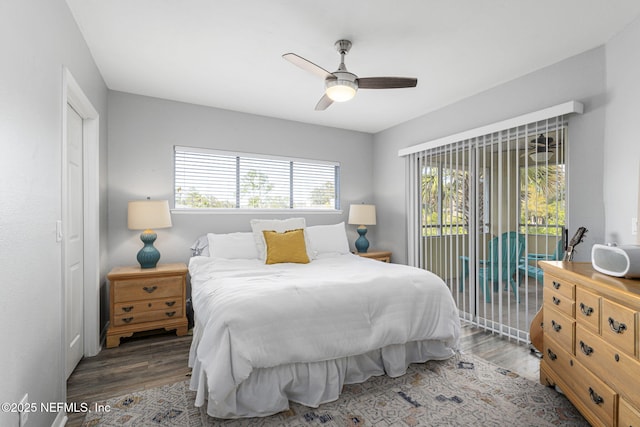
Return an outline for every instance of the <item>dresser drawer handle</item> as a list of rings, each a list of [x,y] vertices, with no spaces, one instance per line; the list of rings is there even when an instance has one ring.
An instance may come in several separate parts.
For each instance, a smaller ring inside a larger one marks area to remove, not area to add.
[[[554,281],[553,280],[552,285],[557,291],[560,288],[561,284],[561,283]]]
[[[585,305],[584,303],[580,303],[580,309],[583,314],[588,317],[589,315],[590,317],[593,312],[593,308]]]
[[[553,304],[558,305],[561,303],[561,300],[558,298],[554,296],[553,295],[552,302],[553,300]]]
[[[555,322],[555,320],[552,320],[551,323],[554,330],[554,331],[559,332],[562,328],[562,326],[560,324]]]
[[[600,405],[604,403],[604,399],[600,396],[590,387],[589,386],[589,391],[590,397],[593,402],[598,405]]]
[[[581,350],[586,356],[590,356],[593,352],[593,348],[587,345],[582,341],[580,341],[580,346]]]
[[[169,307],[171,307],[175,305],[176,301],[168,301],[164,303]]]
[[[129,312],[135,307],[133,306],[128,306],[126,307],[122,307],[122,310],[125,312]]]
[[[551,349],[548,349],[547,352],[549,356],[549,358],[553,361],[555,361],[557,359],[557,355],[554,353],[553,353]]]
[[[169,317],[173,317],[176,313],[176,311],[171,311],[173,312],[165,312],[166,316]]]
[[[123,322],[128,324],[129,323],[135,318],[133,317],[126,317],[128,318],[123,318],[122,320]]]
[[[148,293],[153,293],[157,288],[157,286],[155,284],[154,286],[148,287],[146,286],[142,289]]]
[[[625,332],[627,328],[625,323],[615,321],[613,318],[609,317],[608,320],[609,325],[612,331],[618,334],[621,334]]]

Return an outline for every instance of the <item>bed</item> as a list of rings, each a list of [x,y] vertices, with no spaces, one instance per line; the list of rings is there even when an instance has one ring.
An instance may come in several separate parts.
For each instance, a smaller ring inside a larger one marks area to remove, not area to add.
[[[268,262],[273,245],[265,237],[267,228],[280,238],[302,224],[295,221],[252,223],[252,233],[207,234],[208,248],[196,247],[196,255],[189,262],[195,323],[189,361],[192,372],[190,386],[196,393],[196,407],[206,406],[206,411],[211,417],[232,418],[266,416],[288,409],[290,400],[311,407],[338,399],[343,384],[360,383],[372,376],[385,374],[393,377],[403,375],[409,364],[452,357],[457,349],[460,325],[457,307],[446,284],[437,276],[425,270],[363,258],[349,253],[344,224],[296,228],[302,233],[307,262]]]

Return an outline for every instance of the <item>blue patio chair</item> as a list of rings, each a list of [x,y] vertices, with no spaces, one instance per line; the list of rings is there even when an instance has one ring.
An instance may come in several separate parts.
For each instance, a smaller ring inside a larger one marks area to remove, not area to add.
[[[564,245],[564,239],[559,238],[556,245],[556,248],[553,254],[528,254],[526,258],[522,258],[518,267],[519,273],[519,282],[523,281],[525,275],[535,279],[541,284],[543,283],[543,270],[537,266],[538,261],[545,260],[556,260],[558,261],[563,259],[565,250]]]
[[[518,294],[518,287],[515,279],[518,272],[518,266],[523,254],[525,245],[525,239],[524,235],[512,231],[503,233],[500,237],[496,237],[491,240],[488,247],[489,259],[485,260],[479,260],[478,279],[485,296],[486,303],[491,301],[491,293],[489,287],[489,283],[493,283],[493,290],[497,292],[499,283],[504,282],[506,287],[507,282],[510,284],[515,296],[517,302],[519,301]],[[469,277],[469,264],[470,258],[466,256],[460,256],[462,263],[462,272],[459,282],[459,288],[463,292],[465,278]]]

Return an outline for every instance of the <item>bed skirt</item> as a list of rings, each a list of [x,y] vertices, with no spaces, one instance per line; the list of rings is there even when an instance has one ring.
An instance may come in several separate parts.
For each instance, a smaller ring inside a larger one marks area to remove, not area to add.
[[[409,364],[425,362],[429,360],[443,360],[453,356],[455,352],[442,341],[430,340],[392,345],[363,354],[325,361],[306,363],[296,363],[267,368],[255,368],[248,378],[235,388],[235,393],[230,393],[224,401],[215,401],[209,397],[207,376],[200,362],[195,356],[201,328],[196,325],[190,352],[189,365],[192,369],[190,388],[196,392],[195,406],[200,407],[206,404],[207,414],[213,417],[226,419],[268,416],[289,409],[289,400],[310,407],[317,407],[321,404],[337,400],[344,384],[362,383],[372,376],[386,375],[396,377],[404,375]]]

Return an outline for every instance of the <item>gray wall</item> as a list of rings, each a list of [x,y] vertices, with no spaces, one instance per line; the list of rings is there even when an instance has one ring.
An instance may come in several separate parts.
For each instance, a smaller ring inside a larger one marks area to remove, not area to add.
[[[28,392],[30,402],[65,402],[66,394],[62,350],[63,331],[62,322],[61,244],[56,242],[56,221],[61,219],[62,66],[66,65],[101,116],[100,149],[101,205],[106,206],[106,153],[107,89],[64,0],[3,0],[0,10],[0,51],[3,57],[0,72],[0,139],[4,154],[0,156],[1,198],[0,213],[0,321],[2,325],[2,350],[0,354],[0,402],[17,402]],[[28,426],[50,426],[57,414],[36,412],[29,414]],[[101,213],[101,236],[95,236],[101,243],[103,275],[106,268],[106,207]],[[0,426],[18,426],[18,414],[0,411]]]
[[[603,175],[603,149],[605,106],[605,53],[602,47],[581,54],[425,115],[374,135],[374,166],[375,202],[378,207],[379,218],[376,230],[380,246],[393,250],[395,262],[406,262],[407,253],[405,183],[405,159],[397,156],[398,150],[409,146],[538,110],[570,100],[576,100],[585,103],[585,114],[571,117],[569,131],[569,162],[568,181],[570,197],[569,203],[570,215],[568,222],[570,232],[581,226],[585,226],[590,230],[583,246],[579,247],[575,260],[590,260],[590,245],[604,240]],[[470,65],[469,72],[474,72]]]
[[[606,58],[607,74],[606,78],[607,98],[604,155],[604,190],[606,229],[606,241],[624,244],[636,244],[638,236],[631,235],[631,218],[638,218],[638,189],[640,154],[639,132],[637,127],[640,110],[638,103],[640,99],[640,57],[637,53],[640,49],[640,18],[638,18],[606,45]]]
[[[178,213],[172,214],[173,228],[156,230],[158,236],[156,246],[162,254],[161,262],[187,261],[190,254],[189,247],[197,237],[208,232],[250,231],[250,218],[282,218],[294,216],[305,216],[308,225],[346,222],[350,203],[372,202],[374,189],[371,167],[373,160],[372,136],[369,134],[324,127],[117,92],[109,92],[109,169],[108,188],[109,210],[109,262],[111,266],[136,264],[136,254],[140,247],[139,232],[128,230],[126,218],[128,201],[147,197],[173,200],[173,146],[178,145],[336,161],[341,164],[341,198],[342,214],[314,213],[303,214],[225,213],[192,214]],[[357,237],[354,226],[347,226],[351,246]],[[375,242],[375,227],[371,228],[370,241]]]

